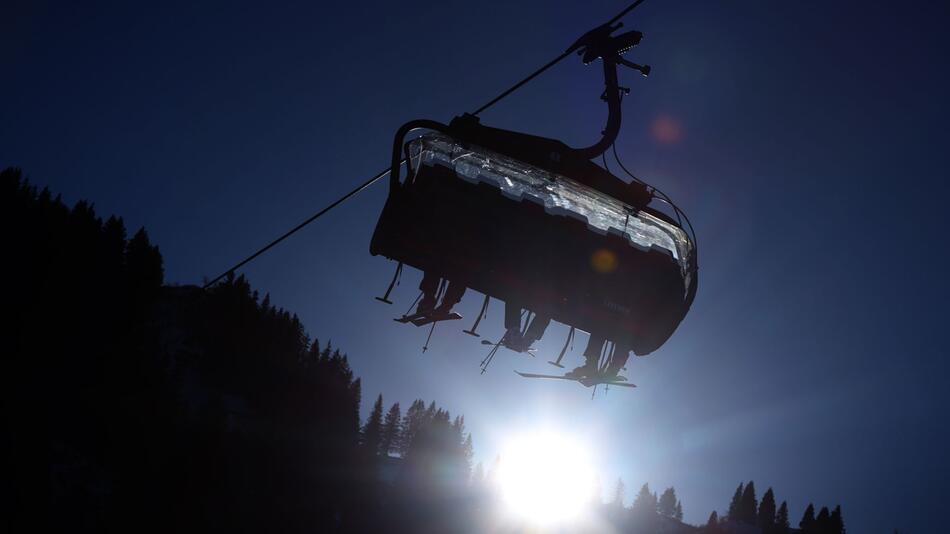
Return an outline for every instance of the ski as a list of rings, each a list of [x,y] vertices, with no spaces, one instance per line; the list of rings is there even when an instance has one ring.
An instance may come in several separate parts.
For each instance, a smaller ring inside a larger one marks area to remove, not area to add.
[[[637,385],[621,380],[604,380],[597,377],[570,377],[562,375],[552,375],[516,372],[520,376],[527,378],[559,379],[578,382],[585,386],[589,387],[597,385],[605,385],[622,387],[635,388]]]
[[[443,315],[427,315],[407,320],[416,326],[422,326],[437,322],[453,320],[458,320],[462,318],[462,316],[455,312],[451,312]]]

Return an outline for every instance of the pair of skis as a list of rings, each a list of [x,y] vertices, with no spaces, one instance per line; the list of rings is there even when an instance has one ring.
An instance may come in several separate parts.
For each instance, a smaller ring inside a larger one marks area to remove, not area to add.
[[[555,379],[573,381],[577,382],[587,387],[602,385],[633,388],[637,385],[627,382],[625,378],[619,375],[599,375],[579,377],[574,377],[563,375],[552,375],[516,372],[520,376],[526,378]]]
[[[418,327],[437,322],[462,319],[461,315],[455,312],[450,312],[445,314],[435,313],[418,313],[404,316],[399,318],[395,318],[394,320],[403,324],[410,323]]]

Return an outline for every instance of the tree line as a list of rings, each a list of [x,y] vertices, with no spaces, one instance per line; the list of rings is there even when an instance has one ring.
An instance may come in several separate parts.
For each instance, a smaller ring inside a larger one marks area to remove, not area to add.
[[[442,433],[451,438],[447,443],[451,443],[453,454],[458,455],[458,461],[463,465],[470,465],[473,454],[472,436],[465,432],[464,416],[457,416],[453,419],[448,411],[437,407],[433,400],[427,407],[422,399],[414,400],[403,417],[399,402],[392,404],[384,416],[383,411],[383,395],[379,394],[362,430],[361,444],[371,455],[384,457],[395,456],[402,458],[411,457],[415,449],[435,432]]]
[[[809,502],[795,530],[791,526],[787,501],[777,505],[773,489],[769,487],[759,501],[757,497],[754,481],[739,484],[729,504],[727,513],[721,516],[717,511],[712,511],[706,523],[700,530],[709,534],[730,534],[742,525],[756,527],[761,534],[789,534],[793,532],[805,534],[844,534],[846,530],[840,505],[833,508],[823,507],[816,514],[814,505]],[[626,487],[622,479],[618,479],[614,487],[610,501],[603,506],[604,515],[623,530],[634,532],[648,532],[661,529],[670,532],[687,531],[688,526],[681,523],[683,519],[683,506],[673,487],[666,488],[661,494],[651,490],[649,484],[643,484],[635,496],[630,507],[625,506]]]
[[[635,496],[630,507],[625,506],[626,494],[626,486],[622,479],[618,479],[613,488],[610,500],[599,507],[601,515],[620,531],[635,532],[653,532],[659,530],[667,532],[679,532],[692,527],[688,527],[682,523],[683,517],[683,504],[677,495],[674,487],[669,487],[659,494],[651,489],[648,483],[643,484]]]
[[[757,500],[754,482],[749,480],[748,484],[740,483],[731,499],[726,516],[720,517],[716,510],[711,513],[703,531],[712,534],[720,534],[730,532],[730,524],[743,524],[757,526],[763,534],[787,534],[792,532],[787,502],[783,500],[777,508],[774,492],[770,486],[763,495],[761,501]],[[816,518],[814,505],[809,503],[798,526],[802,534],[844,534],[846,531],[840,505],[829,511],[828,507],[823,507]]]

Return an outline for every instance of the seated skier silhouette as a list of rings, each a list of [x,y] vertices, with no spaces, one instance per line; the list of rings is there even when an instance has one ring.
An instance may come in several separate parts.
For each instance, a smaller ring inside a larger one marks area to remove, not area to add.
[[[607,340],[604,335],[597,333],[592,333],[584,352],[585,364],[565,374],[572,378],[602,378],[606,380],[616,380],[628,360],[631,347],[617,341],[614,346],[605,370],[601,372],[599,366],[600,358]]]
[[[521,325],[522,309],[520,305],[506,301],[505,308],[505,325],[506,331],[501,341],[502,345],[517,352],[527,352],[533,343],[541,339],[552,318],[536,313],[523,332]]]
[[[441,300],[441,303],[437,303],[437,294],[442,277],[426,270],[419,287],[422,292],[422,297],[416,309],[416,315],[422,317],[446,317],[452,312],[452,308],[460,301],[466,290],[466,284],[446,280],[447,286]]]

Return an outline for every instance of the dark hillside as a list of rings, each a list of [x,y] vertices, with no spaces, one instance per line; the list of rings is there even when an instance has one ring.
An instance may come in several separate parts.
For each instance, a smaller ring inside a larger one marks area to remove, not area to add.
[[[47,190],[38,190],[24,181],[19,170],[7,168],[0,176],[4,237],[12,267],[10,292],[14,314],[7,331],[3,362],[4,412],[9,438],[4,440],[4,521],[16,531],[51,526],[59,530],[126,531],[188,529],[297,531],[324,525],[323,530],[352,530],[367,521],[367,464],[360,448],[360,384],[340,351],[309,339],[297,318],[259,298],[244,278],[230,279],[206,292],[194,287],[162,287],[162,257],[142,228],[129,239],[121,218],[98,218],[92,205],[82,202],[70,209]]]

